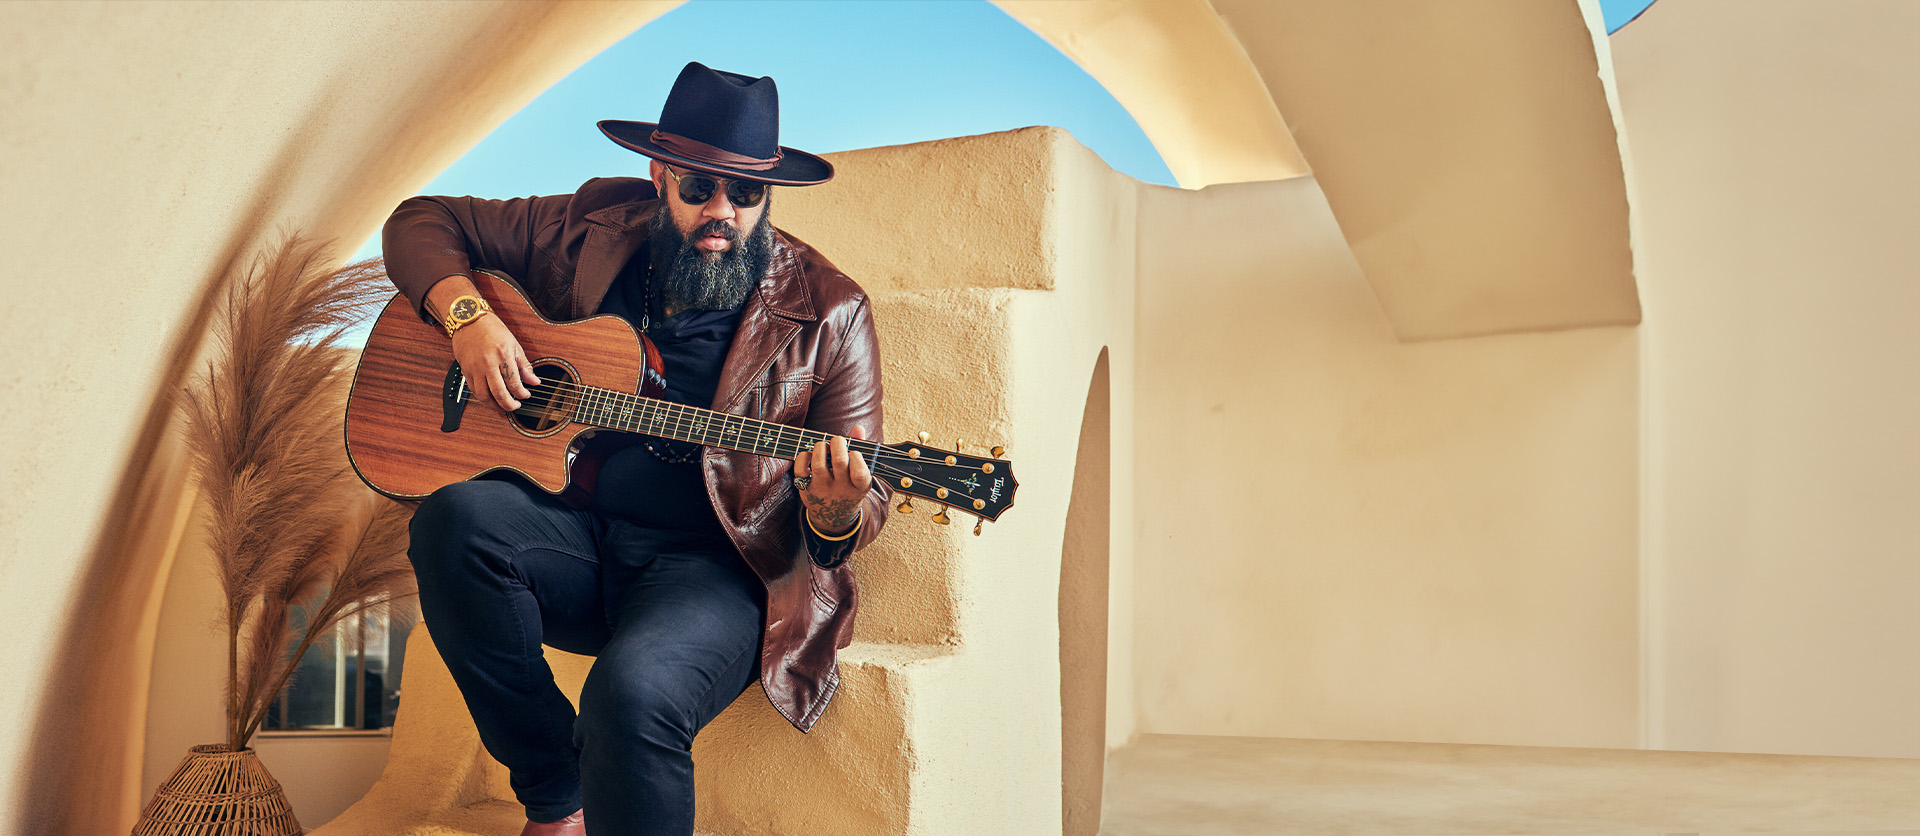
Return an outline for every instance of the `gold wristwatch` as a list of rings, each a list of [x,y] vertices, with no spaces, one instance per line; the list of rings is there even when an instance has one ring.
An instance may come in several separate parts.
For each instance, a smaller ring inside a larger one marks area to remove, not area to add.
[[[469,294],[455,298],[449,306],[448,312],[442,323],[450,337],[461,328],[477,320],[491,311],[490,305],[480,296]]]

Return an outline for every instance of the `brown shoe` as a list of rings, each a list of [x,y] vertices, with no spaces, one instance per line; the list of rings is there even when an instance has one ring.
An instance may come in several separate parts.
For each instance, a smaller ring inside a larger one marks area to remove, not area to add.
[[[585,830],[583,811],[577,811],[560,820],[552,822],[540,823],[529,821],[521,832],[521,836],[585,836]]]

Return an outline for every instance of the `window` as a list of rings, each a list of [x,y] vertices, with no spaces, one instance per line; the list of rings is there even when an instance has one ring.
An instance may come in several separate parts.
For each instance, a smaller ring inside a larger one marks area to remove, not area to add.
[[[324,731],[379,730],[391,727],[397,710],[406,639],[418,616],[407,606],[397,606],[388,611],[363,612],[345,617],[330,634],[310,647],[303,656],[291,681],[270,707],[262,731]]]

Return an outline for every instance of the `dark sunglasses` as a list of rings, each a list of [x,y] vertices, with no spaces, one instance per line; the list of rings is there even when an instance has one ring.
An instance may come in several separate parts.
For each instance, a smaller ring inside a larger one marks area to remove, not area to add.
[[[768,187],[766,183],[738,180],[726,180],[695,172],[683,176],[675,172],[671,166],[664,166],[667,173],[674,179],[680,199],[687,204],[698,206],[708,203],[723,182],[729,202],[736,207],[748,208],[758,205],[766,196]]]

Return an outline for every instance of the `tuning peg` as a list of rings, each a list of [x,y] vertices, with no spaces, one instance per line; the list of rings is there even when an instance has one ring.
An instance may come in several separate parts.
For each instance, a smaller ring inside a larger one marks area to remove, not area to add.
[[[977,518],[975,527],[974,527],[973,532],[974,536],[981,536],[984,519],[982,518]]]
[[[991,449],[991,455],[995,458],[1000,458],[1004,455],[1005,447],[1003,446],[993,446]]]
[[[897,511],[903,514],[912,514],[914,510],[909,499],[902,501],[896,508]]]
[[[930,432],[922,430],[924,431],[919,432],[918,437],[921,444],[928,444],[931,436]]]
[[[934,522],[943,525],[950,524],[950,520],[947,515],[947,508],[943,505],[930,519]]]

